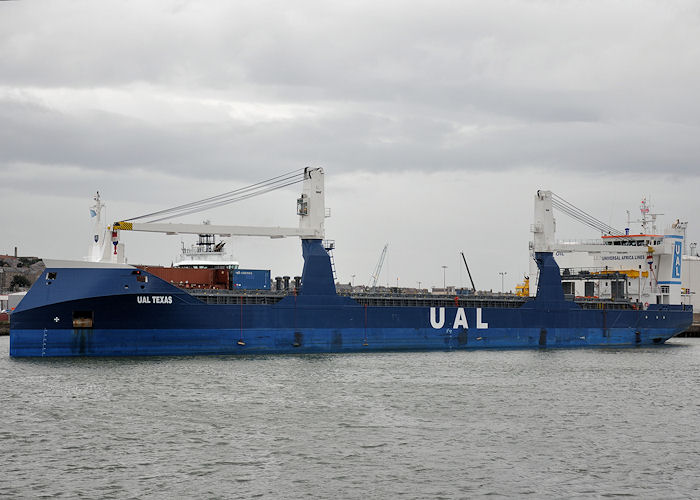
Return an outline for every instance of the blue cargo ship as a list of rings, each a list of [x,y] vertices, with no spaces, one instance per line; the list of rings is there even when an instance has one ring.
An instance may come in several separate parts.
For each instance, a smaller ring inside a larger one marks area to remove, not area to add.
[[[661,265],[668,260],[669,281],[662,279],[656,304],[641,304],[626,300],[572,300],[564,296],[559,266],[552,253],[547,196],[537,193],[534,256],[538,267],[537,294],[533,297],[461,295],[455,296],[394,294],[390,295],[343,295],[336,292],[331,259],[323,243],[323,172],[319,169],[304,170],[304,192],[296,205],[300,220],[299,228],[206,227],[211,233],[300,237],[304,264],[299,288],[289,293],[230,291],[224,294],[186,291],[120,261],[119,230],[140,230],[196,233],[202,229],[176,224],[156,224],[121,221],[110,227],[114,252],[108,262],[46,261],[46,270],[11,315],[10,355],[14,357],[49,356],[109,356],[306,353],[503,348],[552,348],[649,345],[660,344],[691,326],[693,307],[674,302],[676,262],[675,255],[664,256],[661,242],[656,257]],[[657,276],[664,278],[665,266],[656,267]]]

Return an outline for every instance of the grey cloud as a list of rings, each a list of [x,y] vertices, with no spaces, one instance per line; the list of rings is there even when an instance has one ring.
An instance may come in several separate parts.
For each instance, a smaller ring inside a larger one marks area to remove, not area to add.
[[[321,165],[336,171],[469,170],[514,169],[525,166],[545,167],[560,171],[584,169],[593,172],[618,172],[624,170],[636,172],[672,171],[698,175],[696,160],[700,156],[695,127],[680,124],[658,123],[554,122],[531,123],[513,122],[496,126],[473,126],[468,114],[453,113],[446,118],[424,114],[380,114],[362,110],[331,113],[325,116],[267,123],[250,124],[233,121],[222,123],[194,123],[158,126],[131,118],[107,113],[92,113],[78,116],[61,113],[41,106],[0,101],[0,119],[5,125],[0,132],[0,162],[7,164],[71,165],[93,170],[145,169],[185,177],[255,180],[309,165]],[[462,127],[470,128],[468,133],[461,132]]]
[[[116,2],[45,3],[5,2],[0,7],[0,86],[12,89],[39,87],[69,91],[82,88],[127,89],[135,82],[145,82],[156,96],[160,90],[228,100],[307,104],[324,110],[317,115],[256,122],[191,120],[175,124],[94,109],[55,110],[39,101],[0,99],[0,163],[5,164],[75,165],[92,170],[147,169],[192,177],[256,179],[311,164],[342,170],[486,170],[541,166],[563,171],[583,168],[598,172],[667,170],[695,175],[700,105],[694,91],[700,83],[698,9],[692,2],[677,2],[672,9],[652,2],[634,1],[599,10],[587,4],[536,2],[514,3],[393,2],[348,4],[263,2],[252,4],[150,2],[137,8]]]

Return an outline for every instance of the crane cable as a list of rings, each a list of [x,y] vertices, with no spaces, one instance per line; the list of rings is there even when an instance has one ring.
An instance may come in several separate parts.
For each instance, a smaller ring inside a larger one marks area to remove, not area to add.
[[[599,220],[570,203],[552,192],[552,206],[556,209],[585,224],[592,228],[597,230],[604,234],[617,235],[623,235],[623,232]]]
[[[299,169],[241,188],[193,202],[122,220],[131,222],[146,219],[152,219],[144,222],[158,222],[207,210],[247,199],[302,182],[304,179],[304,169]]]

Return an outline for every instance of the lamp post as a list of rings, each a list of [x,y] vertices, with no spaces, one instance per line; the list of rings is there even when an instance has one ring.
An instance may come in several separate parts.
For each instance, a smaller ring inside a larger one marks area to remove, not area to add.
[[[354,288],[354,280],[356,275],[354,274],[352,275],[351,276],[352,285]]]
[[[443,289],[446,290],[446,280],[445,276],[447,266],[446,265],[442,265],[444,266],[441,266],[443,270]]]
[[[420,293],[421,287],[421,281],[416,282],[418,283],[418,290]]]
[[[502,286],[502,293],[504,293],[504,276],[508,273],[504,271],[503,272],[499,272],[500,276],[501,274]]]

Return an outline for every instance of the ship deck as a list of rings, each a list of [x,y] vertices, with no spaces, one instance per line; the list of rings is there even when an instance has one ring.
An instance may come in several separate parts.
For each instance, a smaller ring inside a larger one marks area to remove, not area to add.
[[[513,295],[485,294],[453,295],[423,294],[399,293],[339,293],[340,296],[350,297],[361,305],[371,307],[441,307],[518,308],[533,298]],[[207,304],[230,305],[234,304],[257,305],[269,305],[277,303],[287,296],[294,296],[294,291],[246,290],[240,290],[192,289],[186,290],[190,295]],[[584,309],[634,309],[635,305],[628,300],[611,300],[591,298],[573,298],[574,302]]]

